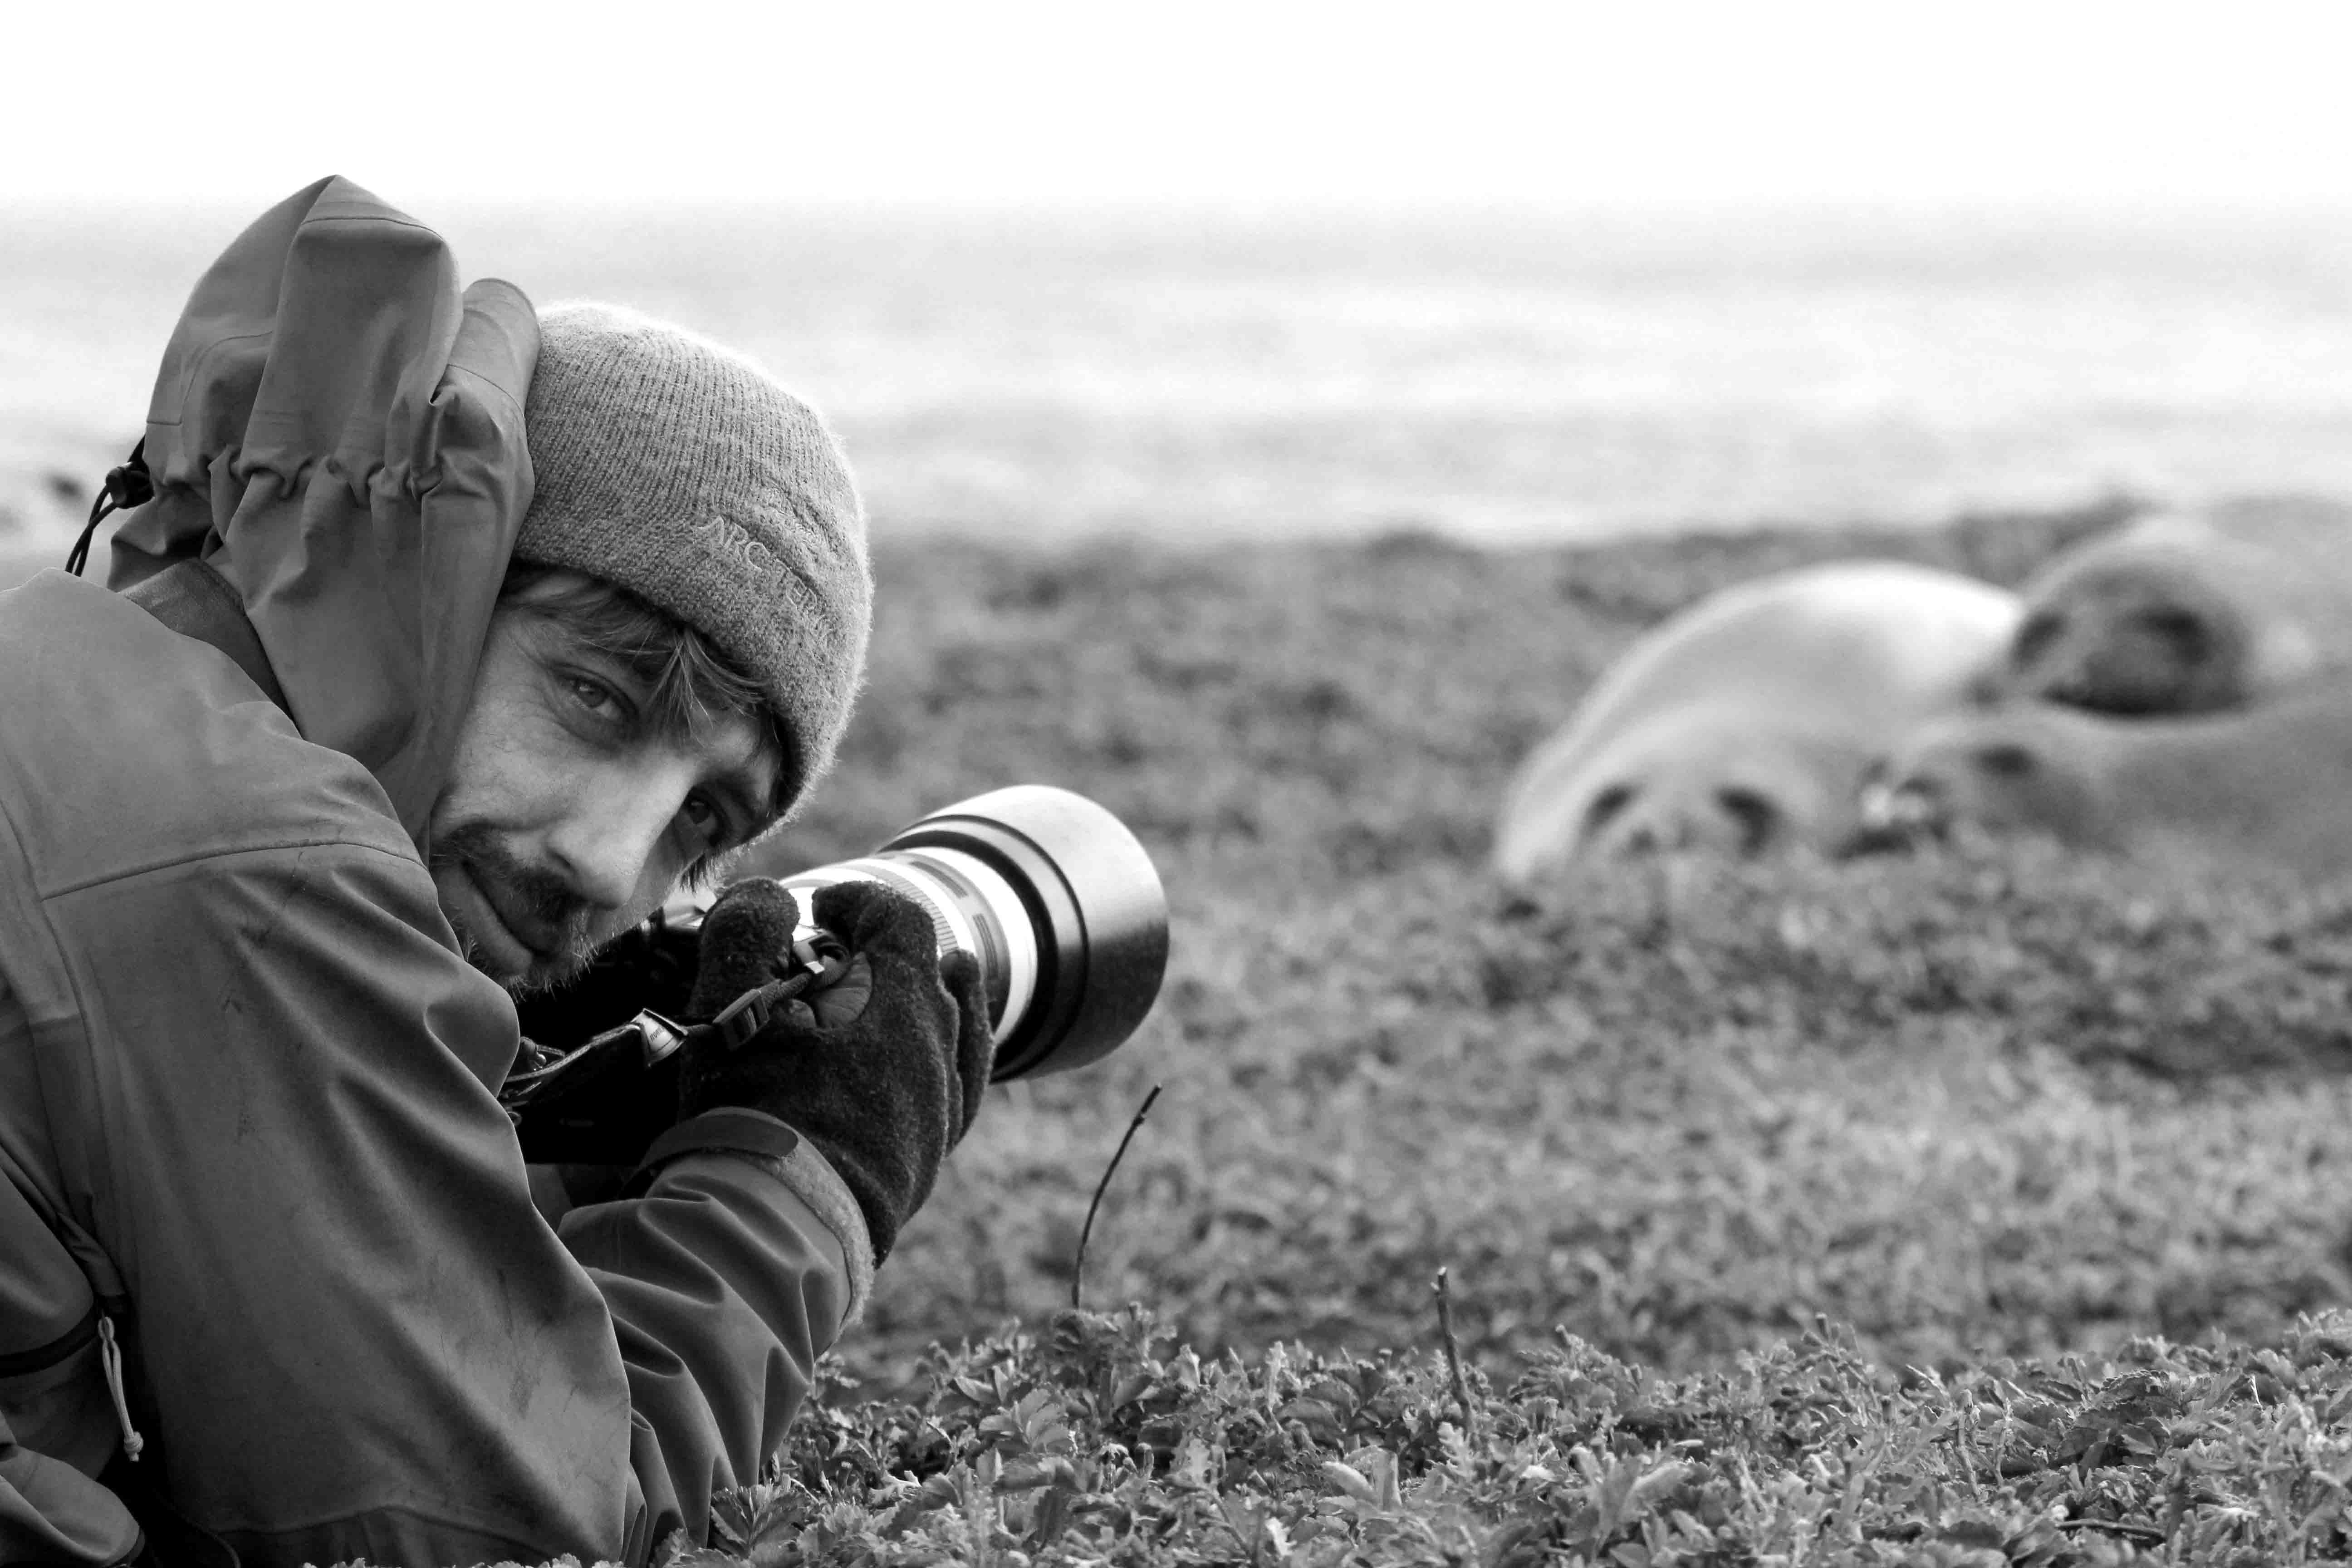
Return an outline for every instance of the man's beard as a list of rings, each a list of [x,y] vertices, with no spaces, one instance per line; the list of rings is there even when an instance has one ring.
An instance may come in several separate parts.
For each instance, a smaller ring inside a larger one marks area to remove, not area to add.
[[[486,891],[496,889],[492,909],[502,917],[510,910],[532,922],[531,940],[517,930],[510,932],[528,945],[544,932],[555,933],[552,953],[536,953],[529,970],[513,979],[494,975],[513,995],[525,996],[560,988],[577,977],[589,964],[598,945],[589,931],[594,911],[556,874],[526,861],[506,849],[488,823],[467,822],[435,836],[429,858],[433,868],[454,868],[470,876]],[[467,961],[483,968],[476,954],[476,941],[451,919]]]

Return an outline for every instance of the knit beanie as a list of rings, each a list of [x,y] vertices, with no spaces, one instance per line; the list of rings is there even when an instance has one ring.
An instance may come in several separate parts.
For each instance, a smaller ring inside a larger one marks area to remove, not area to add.
[[[872,589],[862,510],[842,451],[815,412],[747,358],[677,327],[614,305],[573,301],[541,310],[541,345],[524,410],[536,489],[513,550],[514,560],[575,570],[618,585],[701,633],[764,689],[784,735],[787,799],[796,802],[829,766],[861,679],[870,624]]]

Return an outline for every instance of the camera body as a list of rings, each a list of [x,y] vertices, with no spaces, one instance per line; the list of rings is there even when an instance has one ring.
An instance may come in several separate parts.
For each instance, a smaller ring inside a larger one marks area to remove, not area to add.
[[[1087,797],[1049,785],[1025,784],[987,792],[924,816],[866,856],[782,877],[803,916],[791,946],[803,960],[838,942],[806,920],[817,890],[850,879],[881,882],[910,899],[932,919],[942,953],[962,950],[978,960],[997,1047],[992,1082],[1068,1069],[1099,1059],[1126,1040],[1150,1012],[1165,972],[1168,935],[1165,895],[1147,852],[1117,817]],[[635,1014],[564,1053],[530,1047],[500,1092],[529,1162],[630,1165],[676,1117],[677,1055],[689,1026],[675,1015],[691,982],[700,924],[716,891],[677,897],[590,974],[598,992],[628,998]],[[566,1003],[524,1006],[526,1031]]]

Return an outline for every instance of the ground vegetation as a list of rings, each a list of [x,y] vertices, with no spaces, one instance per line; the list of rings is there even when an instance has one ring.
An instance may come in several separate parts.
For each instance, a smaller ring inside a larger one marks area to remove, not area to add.
[[[1927,561],[2006,584],[2126,512],[2122,502],[2052,515],[1967,517],[1937,531],[1779,529],[1572,548],[1474,551],[1410,529],[1358,543],[1020,548],[882,539],[873,676],[835,779],[750,868],[781,870],[859,852],[924,810],[1008,781],[1052,781],[1093,795],[1136,827],[1167,882],[1175,941],[1161,1004],[1132,1042],[1093,1069],[1003,1087],[910,1226],[772,1482],[730,1502],[709,1562],[1907,1563],[2274,1563],[2346,1553],[2352,1323],[2326,1314],[2352,1299],[2352,893],[2225,866],[2126,866],[2025,842],[1750,867],[1665,859],[1597,869],[1510,896],[1483,871],[1491,816],[1511,768],[1642,629],[1717,587],[1780,567],[1854,555]],[[1137,1104],[1165,1087],[1102,1202],[1070,1312],[1086,1205]],[[1463,1373],[1446,1366],[1431,1290],[1444,1268]]]

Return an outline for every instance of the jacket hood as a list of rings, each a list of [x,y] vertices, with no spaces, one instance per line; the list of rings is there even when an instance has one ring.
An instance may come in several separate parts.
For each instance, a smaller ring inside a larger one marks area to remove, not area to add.
[[[519,289],[493,279],[459,290],[455,260],[442,237],[347,180],[330,176],[272,207],[239,236],[197,282],[165,351],[148,415],[144,455],[156,493],[114,532],[108,586],[119,592],[186,559],[207,562],[238,594],[304,738],[351,755],[376,775],[419,852],[471,692],[492,609],[533,486],[522,410],[540,347],[536,314]]]

